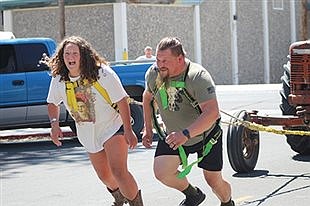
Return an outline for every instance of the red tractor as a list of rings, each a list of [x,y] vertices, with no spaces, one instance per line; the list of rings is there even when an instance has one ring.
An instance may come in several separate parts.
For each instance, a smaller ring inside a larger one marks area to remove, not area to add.
[[[310,40],[292,43],[289,49],[289,61],[283,66],[284,70],[284,74],[281,78],[282,86],[280,93],[282,100],[280,106],[283,116],[284,117],[266,117],[257,115],[258,111],[247,111],[243,110],[233,115],[237,118],[231,118],[230,124],[228,128],[227,137],[227,148],[229,161],[233,169],[237,172],[249,172],[253,170],[257,162],[259,151],[259,131],[249,129],[241,124],[235,124],[239,122],[238,119],[266,126],[276,125],[281,126],[286,130],[306,131],[310,131]],[[287,143],[290,145],[291,149],[300,154],[310,154],[310,135],[298,135],[286,134]]]

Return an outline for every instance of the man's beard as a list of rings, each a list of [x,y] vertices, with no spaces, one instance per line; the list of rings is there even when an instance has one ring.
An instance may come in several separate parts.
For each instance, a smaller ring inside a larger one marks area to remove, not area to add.
[[[156,80],[156,83],[155,81],[157,88],[159,88],[163,85],[167,85],[169,77],[169,72],[168,70],[164,70],[164,71],[159,70]]]
[[[167,70],[161,71],[160,69],[159,73],[161,78],[161,81],[166,83],[168,81],[169,77],[169,70],[165,69]]]

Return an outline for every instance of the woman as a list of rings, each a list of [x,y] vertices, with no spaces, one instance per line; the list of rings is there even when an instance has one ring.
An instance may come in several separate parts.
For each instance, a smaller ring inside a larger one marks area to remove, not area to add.
[[[62,146],[58,138],[63,136],[58,120],[59,118],[59,105],[62,101],[76,122],[77,134],[79,140],[88,153],[91,162],[98,176],[115,199],[114,206],[121,206],[128,201],[129,205],[134,206],[141,206],[143,205],[140,191],[134,178],[127,168],[128,146],[132,149],[137,145],[137,138],[131,127],[130,118],[130,109],[127,100],[128,96],[121,84],[120,80],[114,71],[109,67],[107,62],[95,51],[87,41],[80,37],[72,36],[63,40],[58,47],[55,55],[46,63],[51,67],[52,78],[47,99],[48,105],[48,112],[51,123],[51,140],[58,146]],[[119,112],[112,108],[111,106],[92,84],[96,81],[106,90],[110,97],[111,101],[117,104]],[[86,102],[89,118],[80,117],[79,106],[76,99],[81,99]]]

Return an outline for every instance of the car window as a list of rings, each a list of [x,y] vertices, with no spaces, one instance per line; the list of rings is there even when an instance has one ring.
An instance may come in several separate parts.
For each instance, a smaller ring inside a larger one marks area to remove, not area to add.
[[[18,68],[18,71],[23,72],[36,71],[40,70],[44,70],[48,69],[46,65],[42,65],[38,62],[41,60],[43,53],[48,53],[46,46],[43,44],[22,44],[17,47],[21,50],[20,51],[23,63],[23,67],[22,68]]]
[[[14,47],[10,45],[0,45],[0,73],[11,73],[15,71],[16,67],[16,59],[15,54]]]

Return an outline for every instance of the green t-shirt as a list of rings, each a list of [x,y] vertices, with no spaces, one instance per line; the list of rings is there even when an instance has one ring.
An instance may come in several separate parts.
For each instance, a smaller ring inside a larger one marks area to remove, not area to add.
[[[205,101],[216,98],[215,87],[214,81],[208,71],[200,65],[186,60],[187,66],[189,65],[187,75],[185,79],[186,70],[178,76],[169,79],[165,82],[168,99],[168,107],[164,109],[159,92],[158,92],[161,85],[163,84],[159,77],[158,70],[154,65],[147,71],[146,76],[146,84],[147,90],[153,94],[156,101],[158,105],[160,114],[163,121],[166,127],[168,134],[174,131],[181,131],[186,128],[194,122],[200,114],[190,103],[184,92],[181,88],[171,87],[170,85],[171,81],[179,81],[184,82],[184,78],[185,80],[185,87],[189,94],[199,103],[205,102]],[[183,145],[189,146],[197,143],[201,141],[203,137],[200,135],[190,139]],[[207,134],[212,130],[215,125],[213,125],[207,132]]]

